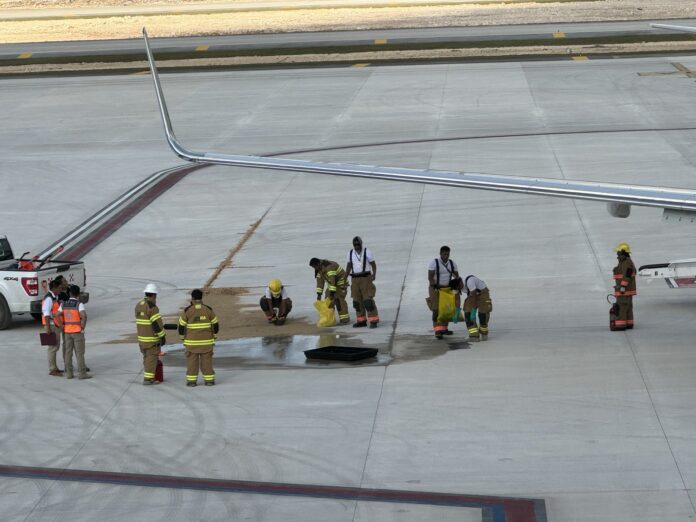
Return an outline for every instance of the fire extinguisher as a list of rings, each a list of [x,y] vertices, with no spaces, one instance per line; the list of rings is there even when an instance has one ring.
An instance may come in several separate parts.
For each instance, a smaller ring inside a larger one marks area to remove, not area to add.
[[[155,381],[159,382],[163,382],[164,380],[163,369],[163,365],[162,361],[158,358],[155,373],[155,378],[154,376]]]
[[[609,326],[611,331],[617,331],[616,325],[616,321],[619,313],[619,306],[615,297],[611,294],[607,294],[607,300],[610,305],[609,314]]]

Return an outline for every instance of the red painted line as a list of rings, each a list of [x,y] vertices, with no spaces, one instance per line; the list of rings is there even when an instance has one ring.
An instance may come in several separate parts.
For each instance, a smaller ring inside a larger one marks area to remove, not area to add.
[[[535,507],[541,500],[504,497],[469,495],[401,490],[369,489],[346,487],[230,480],[111,472],[0,465],[0,476],[67,481],[81,481],[152,487],[170,488],[287,496],[299,496],[360,501],[370,501],[477,508],[490,507],[503,507],[505,515],[505,522],[545,522],[545,515],[542,521],[537,519]]]
[[[67,259],[80,259],[121,227],[174,185],[189,174],[209,165],[198,164],[186,167],[172,172],[163,177],[107,220],[62,253],[61,257]]]

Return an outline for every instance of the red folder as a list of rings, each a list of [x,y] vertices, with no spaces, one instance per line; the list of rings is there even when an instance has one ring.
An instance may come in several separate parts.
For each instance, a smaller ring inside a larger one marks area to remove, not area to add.
[[[55,333],[56,332],[48,333],[42,332],[44,333],[40,333],[40,341],[42,346],[55,346],[58,344],[57,341],[57,337]]]

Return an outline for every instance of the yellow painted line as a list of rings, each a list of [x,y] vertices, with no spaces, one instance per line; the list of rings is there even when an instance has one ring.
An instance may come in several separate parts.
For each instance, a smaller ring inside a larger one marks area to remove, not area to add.
[[[34,54],[30,52],[26,52],[18,55],[18,59],[27,59],[31,57]]]
[[[388,40],[386,39],[375,39],[374,42],[375,45],[382,45],[386,44]]]
[[[572,60],[577,61],[585,61],[590,59],[586,56],[580,55],[576,56],[574,56],[573,55]]]
[[[370,63],[355,63],[357,64],[353,64],[352,67],[366,67],[370,65]]]
[[[208,50],[209,49],[209,45],[200,45],[195,48],[195,51],[199,52],[203,52]]]
[[[145,75],[150,74],[150,71],[148,70],[142,70],[144,71],[140,71],[133,73],[131,74],[133,75]]]
[[[552,34],[554,38],[565,38],[566,36],[567,35],[563,32],[554,32]]]

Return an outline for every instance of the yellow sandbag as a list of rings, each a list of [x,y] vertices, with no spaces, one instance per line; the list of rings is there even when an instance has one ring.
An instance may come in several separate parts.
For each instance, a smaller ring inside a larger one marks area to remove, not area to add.
[[[315,301],[314,306],[319,314],[319,319],[317,323],[317,327],[328,327],[336,325],[335,310],[331,306],[331,299],[327,299]]]
[[[437,323],[445,323],[453,321],[455,310],[455,298],[454,291],[450,288],[442,288],[438,290],[438,312]]]

